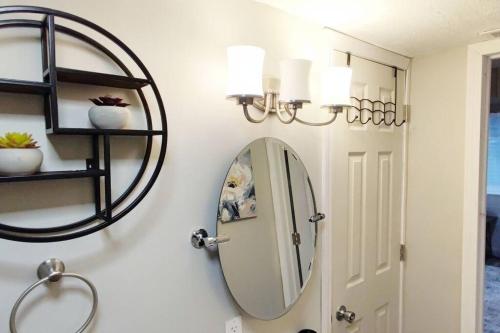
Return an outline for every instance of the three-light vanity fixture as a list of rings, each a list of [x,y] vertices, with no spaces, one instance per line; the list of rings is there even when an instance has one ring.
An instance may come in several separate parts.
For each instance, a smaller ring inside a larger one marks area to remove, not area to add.
[[[401,126],[406,121],[397,122],[396,117],[396,103],[365,99],[360,99],[350,96],[352,73],[350,66],[350,53],[347,53],[347,66],[330,66],[323,72],[321,90],[321,107],[327,110],[331,115],[329,120],[317,123],[306,121],[298,117],[298,110],[311,101],[309,89],[309,74],[312,61],[303,59],[291,59],[280,62],[281,80],[271,79],[266,80],[264,90],[262,82],[265,51],[259,47],[244,45],[227,47],[228,66],[227,97],[236,99],[238,105],[242,105],[246,119],[253,123],[262,123],[272,111],[277,115],[280,121],[285,124],[289,124],[294,121],[311,126],[321,126],[330,124],[336,120],[338,114],[346,110],[346,120],[350,123],[358,122],[365,124],[371,121],[376,125],[380,124]],[[259,119],[251,116],[247,107],[251,105],[264,113]],[[351,110],[357,111],[357,115],[353,117],[349,114]],[[397,72],[395,68],[395,84],[397,89]],[[371,115],[363,117],[363,114]]]

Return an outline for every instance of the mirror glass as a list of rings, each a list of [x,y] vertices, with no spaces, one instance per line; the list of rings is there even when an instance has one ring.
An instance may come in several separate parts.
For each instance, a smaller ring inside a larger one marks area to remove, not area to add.
[[[218,212],[217,235],[230,237],[228,242],[219,244],[219,256],[227,284],[235,300],[242,309],[251,316],[265,320],[275,319],[285,314],[299,298],[306,286],[311,276],[315,253],[317,233],[317,224],[308,220],[317,213],[313,189],[306,169],[297,154],[284,142],[274,138],[261,138],[251,143],[240,152],[231,165],[222,188]]]

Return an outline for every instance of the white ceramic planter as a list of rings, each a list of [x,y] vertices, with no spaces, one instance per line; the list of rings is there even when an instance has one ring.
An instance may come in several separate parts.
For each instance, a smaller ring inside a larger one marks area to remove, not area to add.
[[[43,160],[43,153],[37,148],[0,148],[0,176],[13,176],[30,175],[39,171]]]
[[[126,107],[108,106],[99,106],[95,105],[89,109],[89,118],[93,126],[99,129],[122,129],[127,125],[129,117],[129,111]]]

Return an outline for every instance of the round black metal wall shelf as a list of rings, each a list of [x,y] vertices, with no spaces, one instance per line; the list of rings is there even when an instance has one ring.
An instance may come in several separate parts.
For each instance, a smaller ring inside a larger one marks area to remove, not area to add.
[[[47,135],[89,136],[92,147],[92,156],[86,160],[86,169],[82,170],[42,172],[28,176],[0,177],[0,183],[63,179],[89,178],[93,180],[95,210],[89,218],[59,226],[40,228],[22,227],[0,224],[0,238],[26,242],[54,242],[78,238],[98,231],[118,221],[135,208],[148,193],[154,184],[160,172],[165,158],[167,146],[167,122],[164,105],[157,86],[148,70],[135,53],[114,35],[97,25],[83,18],[64,12],[47,8],[28,6],[0,6],[0,15],[9,14],[40,14],[44,16],[41,21],[29,19],[0,19],[0,28],[30,28],[41,29],[43,82],[38,82],[8,79],[0,79],[0,92],[42,95],[44,99],[44,112]],[[67,82],[135,90],[142,104],[147,126],[147,130],[117,129],[67,128],[59,127],[57,90],[58,82]],[[110,136],[141,136],[147,138],[143,161],[137,174],[128,188],[113,202],[111,194],[111,149]],[[125,74],[124,76],[56,67],[56,32],[68,35],[88,44],[109,57]],[[78,31],[55,22],[55,18],[60,18],[78,23],[97,32],[116,45],[128,55],[142,72],[145,78],[136,78],[121,60],[100,42]],[[156,98],[162,129],[154,130],[150,109],[142,88],[150,86]],[[136,190],[150,163],[154,136],[162,138],[157,160],[151,175],[138,194]],[[101,178],[104,178],[104,208],[101,197]],[[100,148],[102,144],[104,166],[100,166]],[[129,203],[123,208],[119,207],[127,199]]]

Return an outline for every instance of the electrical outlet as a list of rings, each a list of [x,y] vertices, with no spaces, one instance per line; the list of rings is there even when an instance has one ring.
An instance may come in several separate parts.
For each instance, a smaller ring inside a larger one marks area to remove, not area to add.
[[[242,321],[241,316],[238,316],[226,321],[225,326],[225,332],[228,333],[243,333],[242,326]]]

